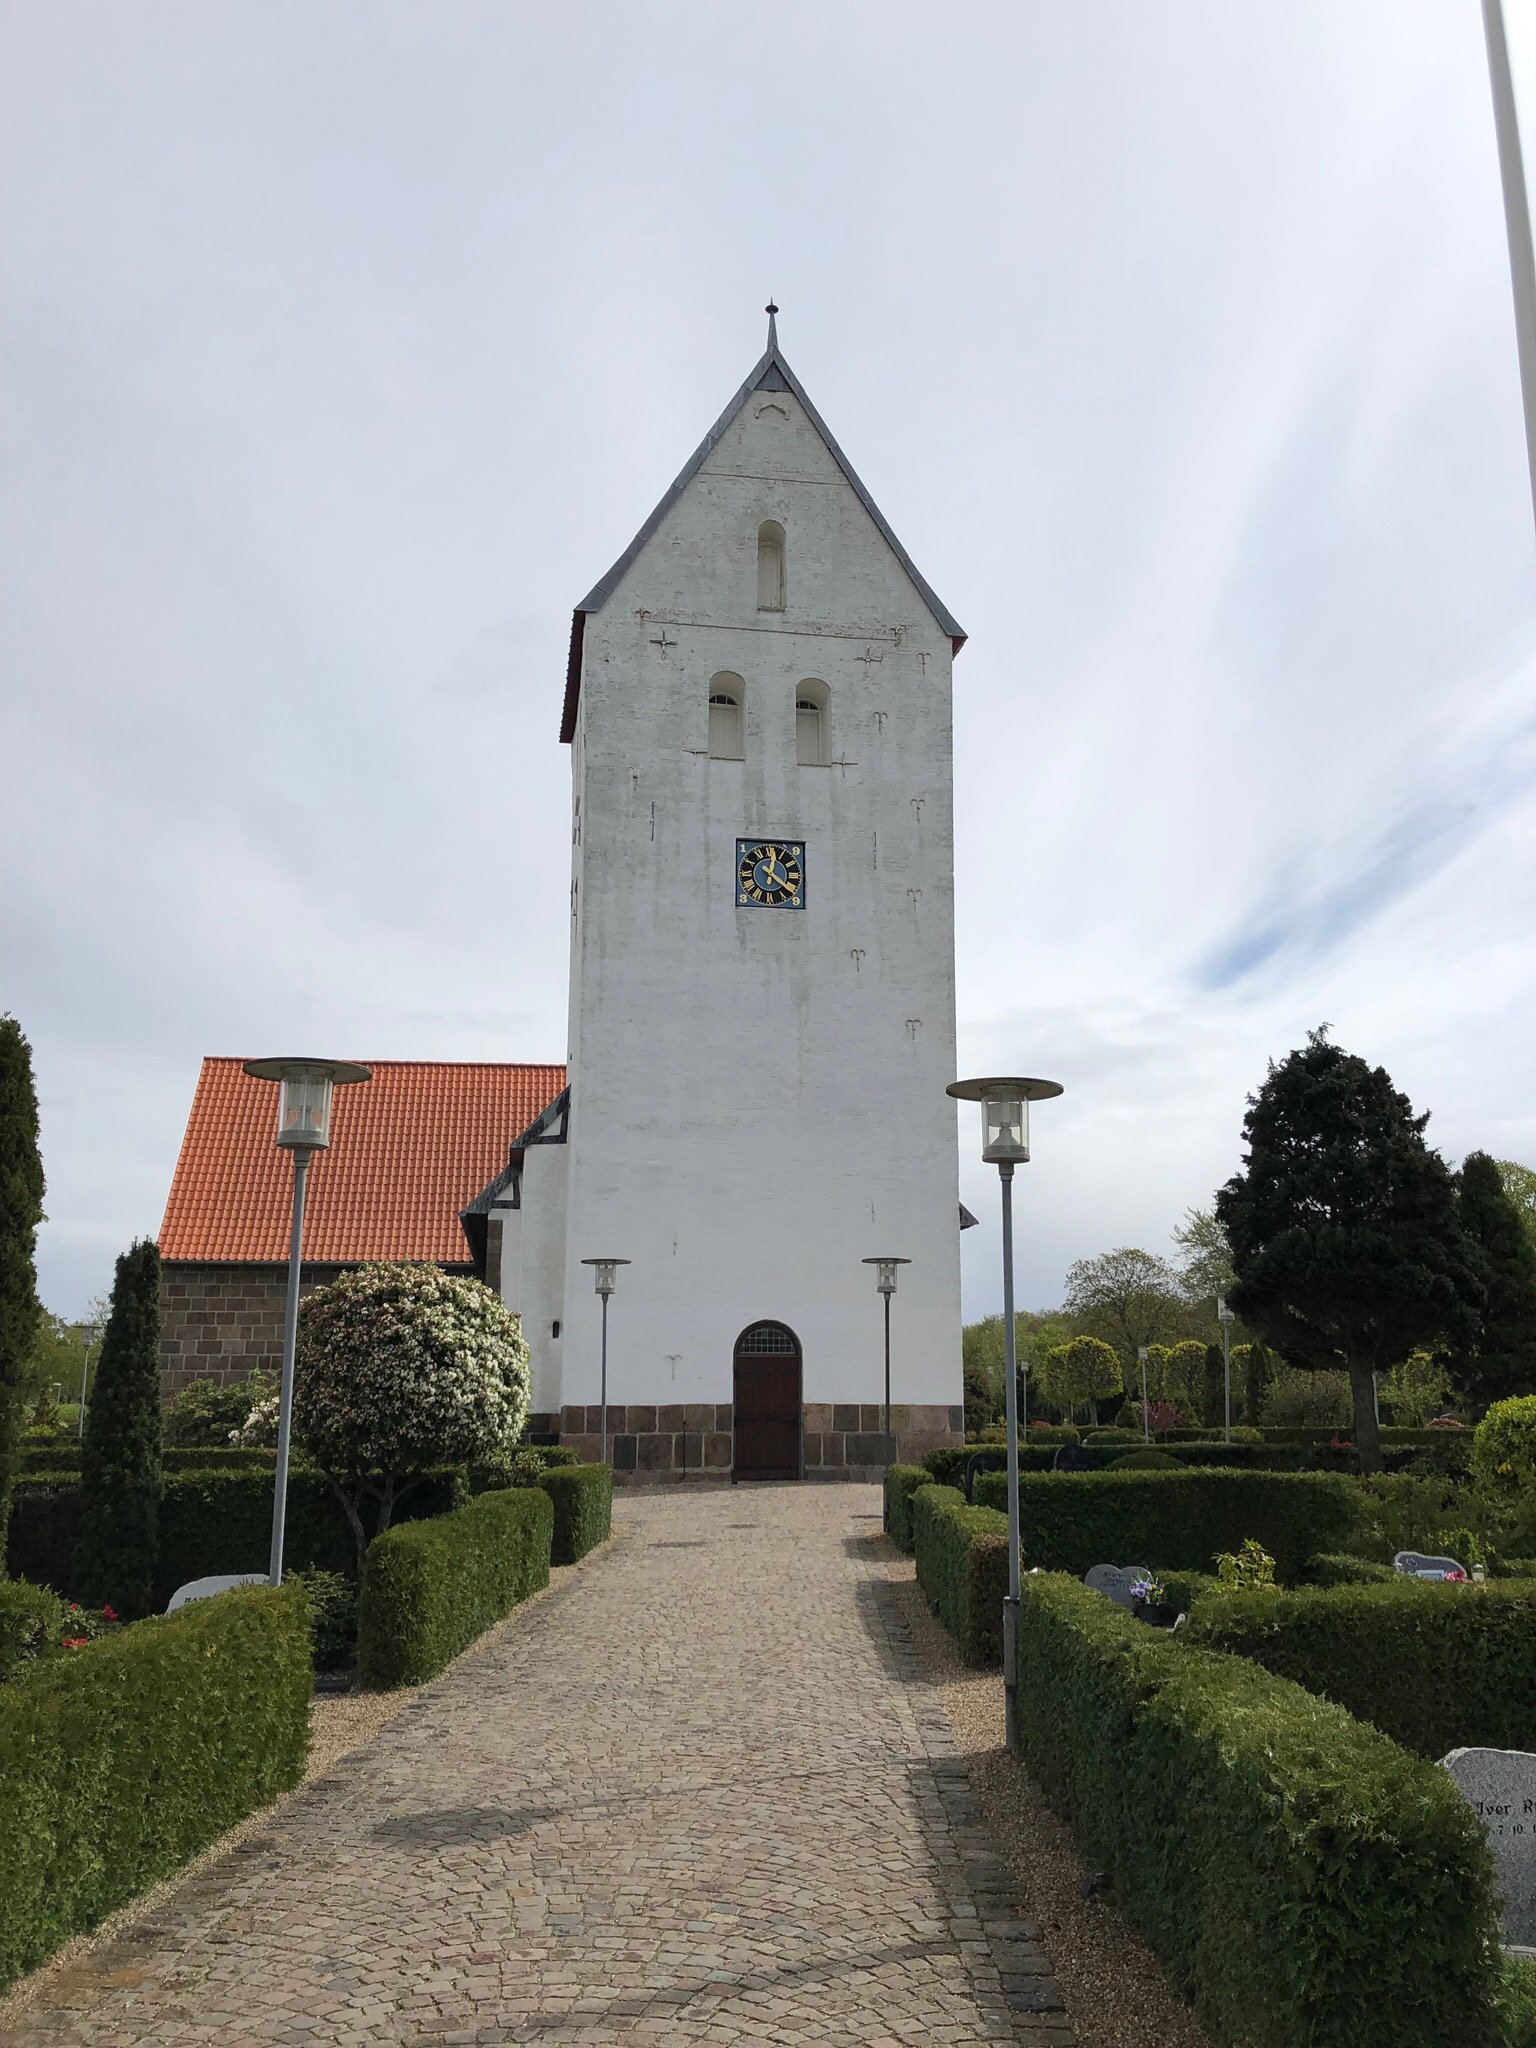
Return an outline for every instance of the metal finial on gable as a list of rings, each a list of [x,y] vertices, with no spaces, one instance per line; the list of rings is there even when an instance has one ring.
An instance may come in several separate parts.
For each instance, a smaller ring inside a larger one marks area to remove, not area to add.
[[[776,329],[776,316],[779,308],[771,299],[765,309],[769,317],[768,348],[769,352],[776,351],[778,344]]]

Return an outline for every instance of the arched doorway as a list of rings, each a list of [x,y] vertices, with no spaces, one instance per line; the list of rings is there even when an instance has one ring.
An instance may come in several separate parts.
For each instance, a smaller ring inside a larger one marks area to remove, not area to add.
[[[802,1468],[802,1370],[800,1346],[793,1332],[780,1322],[764,1321],[751,1325],[737,1338],[734,1353],[734,1434],[733,1479],[799,1479]]]

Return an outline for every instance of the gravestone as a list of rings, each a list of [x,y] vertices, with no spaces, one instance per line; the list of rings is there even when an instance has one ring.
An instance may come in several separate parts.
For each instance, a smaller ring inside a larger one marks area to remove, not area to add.
[[[1099,1591],[1128,1611],[1133,1609],[1133,1588],[1150,1580],[1155,1576],[1148,1567],[1120,1567],[1109,1564],[1100,1564],[1090,1568],[1082,1583],[1091,1590]]]
[[[1424,1579],[1445,1579],[1450,1573],[1459,1573],[1466,1577],[1466,1570],[1456,1559],[1443,1556],[1432,1556],[1410,1551],[1401,1551],[1394,1556],[1394,1569],[1403,1574]]]
[[[1092,1453],[1078,1445],[1064,1444],[1057,1452],[1053,1461],[1053,1469],[1062,1472],[1087,1472],[1097,1469],[1097,1462]]]
[[[1536,1948],[1536,1754],[1520,1751],[1470,1747],[1453,1750],[1441,1762],[1484,1822],[1501,1902],[1505,1943],[1511,1947]]]
[[[167,1614],[174,1613],[185,1605],[241,1586],[265,1584],[269,1581],[267,1573],[248,1573],[231,1575],[215,1575],[188,1582],[176,1590],[167,1606]]]

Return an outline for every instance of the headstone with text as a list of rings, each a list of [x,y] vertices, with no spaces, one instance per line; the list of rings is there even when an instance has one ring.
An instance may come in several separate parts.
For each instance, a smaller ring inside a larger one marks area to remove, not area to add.
[[[1403,1574],[1423,1579],[1444,1579],[1453,1574],[1466,1575],[1465,1568],[1455,1559],[1445,1556],[1435,1556],[1409,1551],[1400,1551],[1393,1558],[1394,1569]]]
[[[1132,1610],[1134,1603],[1134,1588],[1152,1580],[1155,1575],[1148,1567],[1121,1567],[1110,1564],[1100,1564],[1091,1568],[1085,1576],[1083,1583],[1091,1590],[1099,1591],[1128,1611]]]
[[[1506,1945],[1536,1949],[1536,1753],[1469,1747],[1451,1751],[1441,1762],[1483,1821],[1494,1863]]]

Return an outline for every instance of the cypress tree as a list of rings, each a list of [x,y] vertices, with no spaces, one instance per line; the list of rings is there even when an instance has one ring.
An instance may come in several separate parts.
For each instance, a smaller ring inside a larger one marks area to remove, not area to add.
[[[1474,1341],[1452,1347],[1447,1359],[1460,1392],[1481,1403],[1536,1391],[1536,1249],[1499,1166],[1485,1151],[1468,1154],[1458,1177],[1458,1206],[1461,1224],[1485,1298],[1479,1332]]]
[[[43,1215],[44,1179],[38,1143],[38,1116],[30,1047],[14,1017],[0,1016],[0,1577],[4,1576],[4,1540],[23,1418],[22,1394],[41,1313],[36,1290],[35,1257],[36,1232]]]
[[[1418,1116],[1384,1071],[1331,1044],[1320,1030],[1269,1074],[1245,1115],[1246,1167],[1217,1193],[1217,1212],[1228,1233],[1237,1280],[1229,1299],[1247,1324],[1302,1370],[1347,1370],[1353,1398],[1355,1440],[1364,1472],[1382,1468],[1372,1378],[1417,1348],[1475,1340],[1482,1295],[1460,1224],[1454,1176],[1422,1136],[1428,1115]]]
[[[1204,1425],[1208,1427],[1222,1427],[1225,1419],[1225,1362],[1221,1344],[1210,1344],[1205,1347],[1204,1359],[1202,1408]]]
[[[112,1602],[124,1619],[138,1619],[151,1611],[158,1546],[158,1511],[161,1486],[161,1428],[159,1394],[159,1252],[153,1241],[144,1240],[117,1259],[111,1309],[90,1393],[82,1455],[82,1515],[75,1570],[82,1598],[98,1603]]]
[[[1260,1426],[1263,1412],[1273,1374],[1273,1359],[1268,1347],[1261,1342],[1251,1342],[1245,1349],[1242,1389],[1243,1393],[1243,1416],[1248,1426]]]

